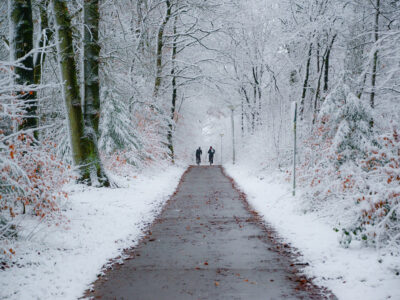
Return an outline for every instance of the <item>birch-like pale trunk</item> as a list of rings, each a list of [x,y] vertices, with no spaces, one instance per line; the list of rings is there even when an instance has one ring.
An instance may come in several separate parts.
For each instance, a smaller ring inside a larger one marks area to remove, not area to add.
[[[39,44],[39,48],[42,48],[48,45],[50,40],[52,39],[53,32],[49,28],[47,12],[49,1],[45,0],[39,5],[41,32]],[[42,50],[36,55],[36,59],[34,61],[34,80],[35,84],[40,84],[42,76],[42,66],[44,62],[46,55],[46,51]]]
[[[97,184],[99,179],[100,185],[109,186],[109,182],[107,178],[97,178],[96,166],[100,161],[97,149],[97,141],[93,139],[93,135],[89,135],[85,134],[84,120],[78,83],[76,63],[74,57],[71,22],[68,10],[65,1],[61,0],[52,0],[52,7],[55,20],[58,52],[58,56],[61,74],[61,78],[63,82],[63,94],[65,102],[69,127],[70,138],[73,162],[78,167],[80,174],[79,181],[86,182],[89,184]]]
[[[377,48],[374,52],[373,58],[373,62],[371,80],[371,85],[370,104],[371,108],[375,108],[375,98],[376,90],[375,92],[376,86],[376,79],[377,75],[376,74],[377,70],[378,58],[378,51]],[[376,8],[375,16],[374,33],[374,37],[375,47],[377,47],[377,43],[379,39],[379,26],[380,6],[380,0],[376,0],[376,5],[375,10]],[[371,123],[372,127],[373,123]]]

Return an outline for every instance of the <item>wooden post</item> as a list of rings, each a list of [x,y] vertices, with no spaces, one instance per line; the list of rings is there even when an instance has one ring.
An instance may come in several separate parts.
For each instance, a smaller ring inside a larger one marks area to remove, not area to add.
[[[293,196],[295,196],[296,184],[296,161],[297,143],[297,102],[295,102],[294,105],[294,111],[293,124],[294,138],[293,157]]]
[[[222,153],[222,139],[224,135],[224,133],[220,133],[221,142],[220,147],[221,145],[220,149],[221,147],[220,151],[220,155],[221,165],[223,164]]]
[[[231,120],[232,138],[232,163],[235,164],[235,138],[234,121],[234,114],[235,106],[231,105],[227,106],[231,109]]]

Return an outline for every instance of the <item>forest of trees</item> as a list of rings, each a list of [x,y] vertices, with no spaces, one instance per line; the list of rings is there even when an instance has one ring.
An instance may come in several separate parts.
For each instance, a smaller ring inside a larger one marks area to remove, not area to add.
[[[297,152],[299,159],[297,168],[305,211],[325,211],[336,223],[335,231],[340,231],[342,245],[346,247],[354,240],[359,240],[365,245],[380,248],[390,249],[389,253],[399,253],[400,237],[400,169],[400,138],[398,134],[400,113],[399,96],[400,1],[285,0],[278,3],[271,1],[252,1],[238,5],[237,9],[240,13],[232,20],[228,32],[233,41],[225,51],[229,68],[227,74],[238,95],[236,103],[240,105],[241,143],[243,159],[264,163],[269,167],[282,169],[290,175],[293,151],[293,121],[292,102],[297,102],[299,108],[297,117],[298,145]]]
[[[228,117],[227,105],[235,106],[239,159],[264,163],[270,168],[290,169],[292,155],[292,102],[298,103],[298,162],[299,186],[304,189],[303,198],[309,210],[332,210],[339,221],[336,230],[343,232],[342,244],[346,246],[354,239],[362,240],[366,245],[398,250],[400,243],[400,138],[398,133],[400,116],[400,2],[393,0],[267,0],[231,1],[203,0],[7,0],[0,4],[0,239],[12,238],[18,234],[18,222],[27,214],[47,219],[58,211],[58,203],[68,196],[61,188],[70,181],[101,187],[117,187],[110,174],[129,174],[129,170],[160,161],[176,162],[182,158],[180,147],[193,132],[185,112],[190,108],[197,119],[214,118],[216,109]],[[213,106],[213,113],[201,117],[195,108]],[[196,100],[201,92],[215,96],[207,102]]]

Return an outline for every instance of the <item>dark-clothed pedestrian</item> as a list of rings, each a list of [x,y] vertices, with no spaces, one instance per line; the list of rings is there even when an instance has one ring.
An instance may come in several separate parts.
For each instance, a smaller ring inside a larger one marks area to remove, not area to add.
[[[212,147],[211,145],[210,148],[208,151],[209,157],[209,162],[211,166],[213,164],[213,160],[215,152],[215,151]]]
[[[200,165],[201,161],[201,157],[202,153],[201,147],[199,147],[196,151],[196,161],[197,165]]]

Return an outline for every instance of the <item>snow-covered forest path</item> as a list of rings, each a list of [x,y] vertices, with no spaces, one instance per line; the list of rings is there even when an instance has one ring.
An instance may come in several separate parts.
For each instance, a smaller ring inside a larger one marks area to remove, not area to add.
[[[324,298],[322,291],[303,278],[299,278],[295,273],[295,266],[287,254],[287,249],[276,243],[270,231],[248,207],[243,195],[235,189],[231,181],[218,166],[202,167],[190,167],[183,177],[177,191],[171,198],[163,212],[151,227],[149,233],[136,248],[131,251],[130,258],[120,265],[116,265],[94,284],[94,290],[86,295],[106,299],[252,299],[319,299]]]

